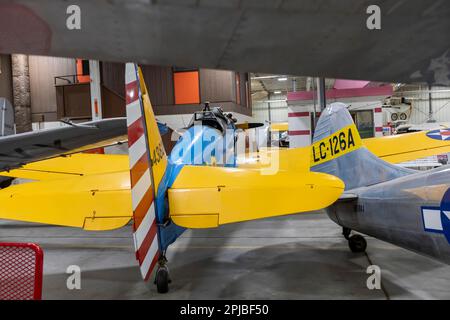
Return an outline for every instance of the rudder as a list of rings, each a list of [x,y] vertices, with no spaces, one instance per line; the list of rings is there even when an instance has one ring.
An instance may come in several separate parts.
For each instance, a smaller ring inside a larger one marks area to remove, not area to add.
[[[167,157],[165,153],[161,138],[141,71],[136,64],[127,63],[125,72],[126,100],[129,156],[133,217],[133,235],[136,253],[136,257],[139,262],[142,277],[147,281],[161,254],[159,240],[160,236],[157,221],[157,207],[155,201],[159,184],[163,178],[167,165]]]

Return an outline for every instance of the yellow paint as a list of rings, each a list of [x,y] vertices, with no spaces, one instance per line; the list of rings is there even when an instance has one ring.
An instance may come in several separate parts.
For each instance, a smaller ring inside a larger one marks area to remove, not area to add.
[[[166,170],[167,164],[167,157],[159,131],[156,120],[149,97],[149,96],[141,69],[139,67],[139,76],[140,86],[141,90],[144,109],[148,140],[150,156],[152,163],[152,169],[153,178],[155,186],[154,187],[155,193],[157,192],[159,184]]]
[[[281,122],[277,123],[271,123],[270,127],[271,131],[287,131],[288,129],[288,123],[286,122]]]
[[[0,175],[33,180],[49,180],[74,177],[88,175],[124,171],[128,170],[128,155],[85,154],[82,153],[52,158],[47,160],[40,161],[27,164],[20,168],[0,173]]]
[[[89,231],[98,231],[113,230],[125,226],[130,220],[130,216],[124,217],[98,217],[90,218],[92,217],[85,218],[83,229]]]
[[[430,138],[426,136],[427,132],[417,132],[415,133],[411,133],[374,138],[364,139],[363,144],[373,153],[385,161],[392,163],[398,163],[440,154],[450,153],[450,141],[443,141]]]
[[[348,126],[347,126],[342,129],[323,139],[314,143],[311,147],[311,167],[334,159],[351,152],[361,147],[362,143],[356,126],[353,124]]]
[[[290,148],[279,148],[275,147],[267,148],[260,148],[259,152],[248,153],[242,154],[238,154],[237,159],[238,168],[253,169],[267,169],[271,167],[277,169],[277,171],[309,171],[310,165],[310,157],[311,149],[309,145],[308,147],[296,148],[288,149]]]
[[[172,220],[178,225],[190,228],[212,227],[213,215],[218,215],[218,225],[269,217],[296,213],[320,209],[328,206],[338,199],[344,189],[344,185],[342,181],[334,176],[306,171],[302,172],[295,172],[281,171],[272,175],[264,175],[258,170],[235,168],[188,166],[184,166],[172,187],[168,192],[169,204]]]
[[[69,151],[64,153],[66,155],[70,154],[74,154],[94,149],[111,146],[121,144],[126,142],[128,138],[127,135],[124,135],[112,138],[103,140],[96,143],[86,145]]]
[[[19,184],[0,190],[0,218],[5,219],[24,221],[83,228],[87,230],[108,230],[120,227],[128,223],[132,216],[129,171],[118,172],[49,180]]]
[[[219,218],[218,214],[195,214],[183,215],[179,215],[171,216],[173,221],[178,225],[193,229],[206,228],[215,228],[219,226]]]

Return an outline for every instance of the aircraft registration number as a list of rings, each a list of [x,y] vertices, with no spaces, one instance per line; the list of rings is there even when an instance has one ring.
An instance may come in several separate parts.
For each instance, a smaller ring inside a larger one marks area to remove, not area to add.
[[[311,148],[311,167],[331,160],[353,151],[361,147],[362,143],[360,137],[354,123],[313,144]]]

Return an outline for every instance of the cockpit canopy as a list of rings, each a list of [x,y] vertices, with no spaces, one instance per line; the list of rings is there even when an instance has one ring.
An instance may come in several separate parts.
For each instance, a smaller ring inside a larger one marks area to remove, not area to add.
[[[187,128],[189,128],[195,125],[209,126],[218,130],[223,134],[227,129],[231,129],[235,130],[236,128],[235,124],[236,120],[232,117],[231,112],[227,114],[223,112],[222,108],[218,107],[215,107],[211,110],[208,103],[206,103],[205,108],[201,111],[195,112]]]

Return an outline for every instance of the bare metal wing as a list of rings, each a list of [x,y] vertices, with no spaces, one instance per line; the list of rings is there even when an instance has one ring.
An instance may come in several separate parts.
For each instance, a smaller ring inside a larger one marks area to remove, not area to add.
[[[95,121],[64,127],[24,133],[4,137],[0,138],[0,171],[16,168],[28,163],[63,154],[80,151],[82,149],[86,150],[96,146],[96,144],[107,144],[120,139],[121,136],[126,135],[126,118],[115,118]]]
[[[14,0],[0,2],[0,52],[92,58],[109,61],[131,61],[148,64],[206,67],[210,68],[342,78],[406,82],[425,82],[446,85],[450,84],[449,73],[450,67],[448,35],[450,28],[450,1],[412,0],[407,1],[389,0],[379,2],[381,22],[380,30],[368,30],[366,23],[369,17],[367,10],[374,1],[362,0],[337,1],[333,0],[269,1],[242,0],[236,1],[195,0],[147,1],[138,0],[110,1],[77,0],[81,16],[80,30],[69,30],[66,25],[69,15],[65,12],[72,3],[64,0]]]

